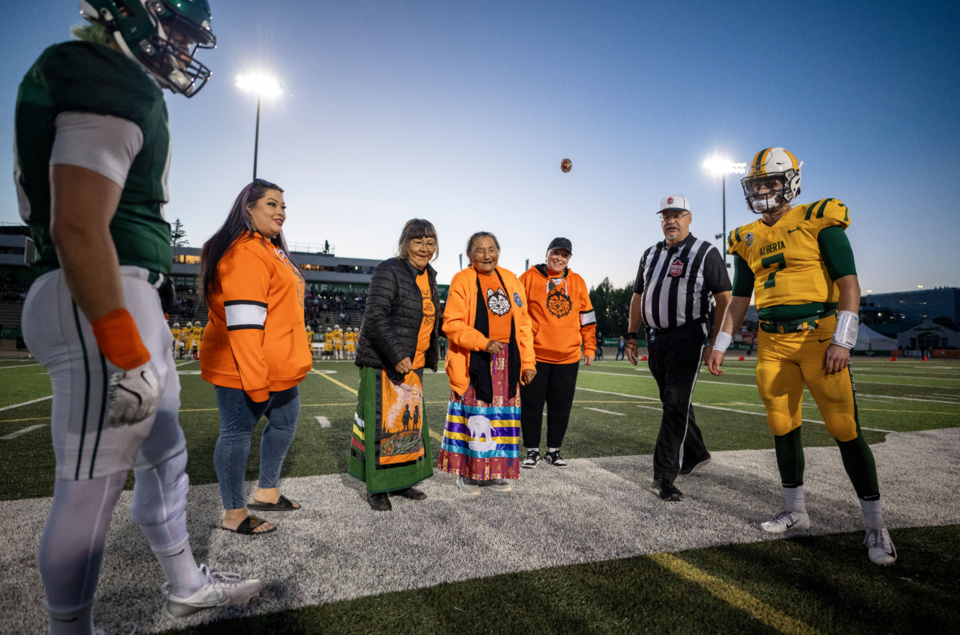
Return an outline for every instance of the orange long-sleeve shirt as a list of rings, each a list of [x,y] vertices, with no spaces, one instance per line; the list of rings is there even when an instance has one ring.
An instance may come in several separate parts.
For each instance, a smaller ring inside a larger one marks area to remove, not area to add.
[[[471,351],[483,351],[490,340],[474,327],[477,308],[477,272],[471,266],[457,273],[451,282],[444,311],[443,330],[449,340],[449,351],[444,365],[451,388],[457,395],[462,395],[469,385],[469,356]],[[523,287],[513,273],[505,269],[497,267],[506,287],[505,292],[511,304],[510,310],[515,328],[515,333],[521,361],[521,372],[536,367],[530,318],[527,312],[527,302]]]
[[[301,275],[281,251],[256,232],[252,238],[245,234],[234,243],[218,264],[217,281],[209,302],[209,321],[202,341],[200,353],[201,375],[204,380],[219,386],[242,389],[256,402],[264,402],[270,393],[288,389],[300,383],[313,365],[306,341],[304,313],[304,283]]]
[[[537,361],[558,364],[576,363],[581,359],[581,345],[585,356],[594,356],[596,351],[596,318],[589,295],[589,290],[584,280],[568,268],[558,277],[549,276],[546,266],[542,264],[530,268],[519,278],[525,289],[534,337],[534,347]]]

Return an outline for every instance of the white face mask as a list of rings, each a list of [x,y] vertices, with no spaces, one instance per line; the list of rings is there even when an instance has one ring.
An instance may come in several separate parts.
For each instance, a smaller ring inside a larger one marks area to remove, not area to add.
[[[752,197],[752,203],[754,210],[761,212],[769,212],[778,208],[782,205],[779,193],[772,193],[756,197]]]

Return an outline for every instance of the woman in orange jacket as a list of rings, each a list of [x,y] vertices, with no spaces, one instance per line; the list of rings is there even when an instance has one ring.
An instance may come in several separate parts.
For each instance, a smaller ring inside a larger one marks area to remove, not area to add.
[[[533,327],[537,372],[536,379],[521,389],[523,404],[521,423],[523,442],[527,452],[521,467],[534,468],[538,465],[544,403],[547,405],[547,452],[543,459],[556,467],[568,467],[559,452],[569,420],[581,356],[587,365],[592,364],[596,349],[596,319],[585,280],[567,267],[572,254],[572,243],[568,238],[557,237],[548,246],[544,264],[538,264],[522,274],[520,279],[526,291]]]
[[[270,523],[249,513],[248,509],[268,511],[289,511],[301,508],[279,493],[279,478],[285,456],[295,434],[301,406],[297,387],[313,365],[307,346],[304,315],[304,281],[297,266],[292,262],[281,230],[286,217],[282,187],[257,178],[240,193],[224,225],[203,247],[201,259],[202,283],[210,317],[201,346],[201,377],[215,386],[221,423],[214,459],[225,511],[221,528],[250,536],[276,530]],[[245,504],[244,481],[253,428],[264,414],[268,420],[261,439],[259,488],[253,493],[253,504]]]
[[[508,480],[519,478],[519,433],[520,401],[518,390],[520,381],[530,383],[536,374],[533,340],[524,289],[514,274],[497,266],[500,249],[496,236],[488,232],[478,232],[470,237],[466,250],[471,266],[455,275],[451,283],[444,312],[443,330],[449,340],[446,370],[451,388],[451,392],[438,466],[441,470],[458,475],[457,486],[467,495],[479,495],[483,484],[496,491],[505,492],[513,489]]]

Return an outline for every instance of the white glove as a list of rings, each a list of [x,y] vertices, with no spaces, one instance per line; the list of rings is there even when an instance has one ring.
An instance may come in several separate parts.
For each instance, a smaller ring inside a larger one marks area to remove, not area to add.
[[[109,397],[110,401],[109,424],[133,424],[141,422],[155,413],[158,405],[160,393],[159,382],[155,373],[148,363],[127,371],[121,371],[111,374],[109,384]]]

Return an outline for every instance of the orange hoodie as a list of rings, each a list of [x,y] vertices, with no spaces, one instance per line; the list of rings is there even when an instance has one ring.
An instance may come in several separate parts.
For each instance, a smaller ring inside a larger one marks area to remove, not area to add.
[[[313,366],[306,340],[304,313],[304,281],[298,270],[289,262],[282,251],[256,233],[252,239],[246,234],[237,239],[218,264],[217,280],[209,306],[209,320],[200,348],[201,377],[216,386],[243,389],[255,403],[269,399],[269,393],[288,389],[299,384]]]
[[[477,271],[471,266],[456,274],[451,282],[443,315],[443,330],[449,340],[449,351],[444,365],[451,388],[457,395],[463,395],[469,385],[469,355],[471,351],[483,351],[490,340],[474,328],[477,308]],[[511,311],[521,362],[521,372],[536,368],[530,319],[527,310],[527,303],[523,287],[513,273],[500,267],[496,267],[506,286],[506,292],[511,301]]]
[[[549,275],[545,264],[533,266],[521,275],[520,280],[525,288],[532,325],[536,358],[538,362],[565,364],[578,362],[581,358],[581,344],[585,355],[593,357],[596,351],[596,317],[590,300],[588,287],[583,279],[568,268],[555,280]]]

